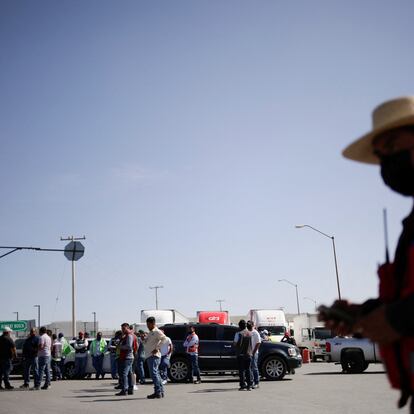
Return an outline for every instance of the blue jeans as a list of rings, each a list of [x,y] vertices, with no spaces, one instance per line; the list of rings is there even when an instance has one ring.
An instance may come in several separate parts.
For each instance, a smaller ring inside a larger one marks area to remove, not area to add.
[[[39,358],[36,357],[32,358],[28,358],[24,360],[24,372],[23,376],[24,380],[24,384],[28,385],[30,382],[30,376],[32,368],[34,371],[34,381],[38,373],[38,359]]]
[[[258,353],[257,351],[253,357],[252,355],[251,370],[251,371],[253,379],[253,383],[254,385],[258,385],[259,384],[260,374],[259,376],[258,361]]]
[[[145,373],[144,366],[145,358],[141,357],[139,357],[136,359],[135,372],[136,374],[141,384],[145,382]]]
[[[119,360],[120,368],[122,374],[121,377],[122,377],[121,384],[123,388],[124,391],[132,391],[133,389],[132,373],[132,369],[133,359],[128,359],[124,360]]]
[[[193,379],[193,377],[197,377],[197,380],[200,380],[200,374],[198,362],[198,354],[190,354],[190,358],[192,366],[192,374],[191,379]]]
[[[116,354],[111,352],[110,356],[111,366],[111,373],[112,379],[117,379],[118,377],[118,366],[117,361]]]
[[[168,369],[170,366],[170,360],[169,356],[166,355],[161,357],[161,360],[159,368],[160,374],[162,380],[167,380],[168,378]]]
[[[80,357],[75,356],[75,377],[78,379],[83,379],[85,376],[86,369],[87,363],[87,355],[84,355],[86,356]]]
[[[164,391],[163,386],[161,380],[159,369],[161,358],[154,356],[150,356],[147,360],[147,365],[148,363],[149,370],[154,386],[154,392],[158,395],[163,393]]]
[[[97,356],[92,356],[92,363],[94,368],[96,372],[96,378],[98,378],[101,376],[103,377],[104,375],[103,368],[104,354],[101,354]]]
[[[50,356],[39,356],[38,359],[38,363],[39,367],[38,370],[38,374],[35,378],[35,387],[36,387],[40,386],[43,379],[43,377],[44,371],[46,377],[44,386],[49,386],[51,381],[50,370]]]
[[[10,386],[9,377],[10,373],[12,369],[12,361],[11,359],[8,359],[4,360],[0,360],[0,386],[2,381],[4,381],[5,387]]]
[[[54,381],[62,379],[61,366],[61,361],[56,361],[52,359],[51,363],[52,371],[52,377]]]

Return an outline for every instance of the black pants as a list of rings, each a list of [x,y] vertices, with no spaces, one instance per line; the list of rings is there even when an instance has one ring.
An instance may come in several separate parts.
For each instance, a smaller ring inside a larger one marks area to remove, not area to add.
[[[249,355],[239,355],[238,358],[239,375],[240,381],[240,387],[243,388],[248,387],[249,389],[252,385],[251,369],[251,365],[252,357]]]

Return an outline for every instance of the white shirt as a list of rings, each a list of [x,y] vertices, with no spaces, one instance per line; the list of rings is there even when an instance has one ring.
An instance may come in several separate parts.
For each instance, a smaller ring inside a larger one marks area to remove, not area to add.
[[[262,341],[262,340],[259,333],[256,329],[253,329],[252,333],[252,337],[251,342],[252,350],[253,352],[255,348],[258,343],[260,344]]]
[[[51,338],[45,333],[39,337],[39,346],[38,357],[50,357],[51,355],[51,344],[52,346]]]
[[[170,346],[172,346],[172,342],[170,338],[168,337],[166,337],[166,342],[163,343],[160,349],[161,355],[161,356],[165,356],[168,355]]]

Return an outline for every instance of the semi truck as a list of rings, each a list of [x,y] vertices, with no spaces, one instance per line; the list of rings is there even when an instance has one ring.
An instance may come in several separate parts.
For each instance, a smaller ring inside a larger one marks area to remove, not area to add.
[[[280,342],[283,337],[288,329],[288,325],[284,311],[280,309],[251,309],[248,314],[247,319],[253,321],[259,331],[267,330],[269,334],[271,341],[276,342]]]

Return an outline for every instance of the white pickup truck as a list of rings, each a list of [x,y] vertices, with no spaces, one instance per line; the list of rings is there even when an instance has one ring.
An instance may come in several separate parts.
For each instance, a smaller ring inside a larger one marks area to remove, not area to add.
[[[340,363],[344,373],[361,373],[367,369],[370,363],[381,363],[378,345],[367,339],[336,337],[326,341],[326,353],[330,362]]]

